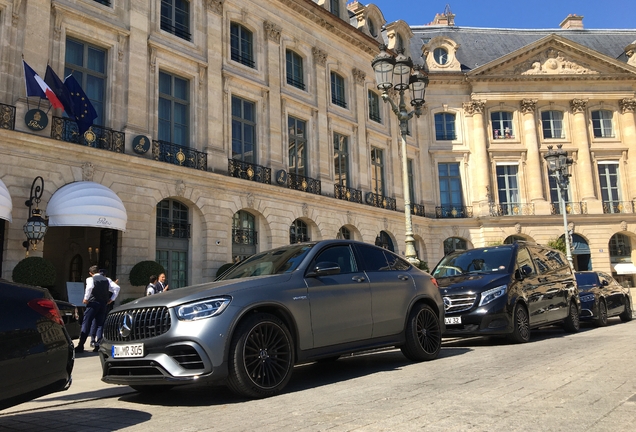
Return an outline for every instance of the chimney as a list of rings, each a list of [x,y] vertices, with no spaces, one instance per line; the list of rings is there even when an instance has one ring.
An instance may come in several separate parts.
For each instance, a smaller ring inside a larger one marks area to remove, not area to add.
[[[584,17],[579,15],[573,14],[569,14],[560,24],[560,28],[565,30],[566,29],[575,29],[580,30],[584,29],[583,22]]]

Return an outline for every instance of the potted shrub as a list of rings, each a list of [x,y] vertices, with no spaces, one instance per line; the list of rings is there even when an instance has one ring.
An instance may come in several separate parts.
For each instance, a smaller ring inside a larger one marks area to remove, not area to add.
[[[153,275],[157,276],[162,273],[165,273],[165,270],[163,266],[155,261],[147,260],[149,261],[142,261],[134,265],[130,272],[129,276],[129,280],[132,286],[142,286],[146,287],[148,285],[150,276]]]
[[[12,273],[12,278],[14,282],[37,286],[49,288],[55,285],[56,277],[56,270],[54,265],[49,261],[41,257],[28,257],[18,262]]]

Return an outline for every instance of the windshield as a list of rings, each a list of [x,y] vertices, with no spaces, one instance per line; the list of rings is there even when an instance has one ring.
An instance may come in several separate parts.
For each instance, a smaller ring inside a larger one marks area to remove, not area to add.
[[[513,249],[509,247],[495,247],[491,248],[476,249],[465,251],[456,251],[444,257],[436,267],[432,276],[438,278],[470,273],[489,273],[494,272],[509,273],[509,267],[511,266]]]
[[[287,273],[294,271],[302,261],[314,244],[298,244],[272,250],[254,255],[231,268],[228,272],[221,276],[218,280],[222,280],[235,279],[256,276],[280,274]]]

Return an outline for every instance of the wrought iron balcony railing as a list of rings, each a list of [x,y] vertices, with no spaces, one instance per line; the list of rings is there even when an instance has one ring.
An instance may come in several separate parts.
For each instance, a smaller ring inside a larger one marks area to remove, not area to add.
[[[470,206],[436,206],[435,211],[435,217],[439,219],[440,218],[469,218],[473,217],[473,208]]]
[[[189,147],[163,141],[153,140],[152,143],[152,153],[154,160],[200,170],[207,171],[207,153],[202,152]]]
[[[414,215],[425,217],[425,210],[424,205],[411,203],[411,213]]]
[[[339,184],[334,184],[334,198],[349,201],[351,202],[362,203],[362,192],[359,190],[347,187]]]
[[[15,128],[16,107],[14,106],[4,104],[0,104],[0,128],[5,129],[14,130]]]
[[[157,223],[156,231],[156,235],[159,237],[175,238],[188,239],[191,237],[191,225],[186,223],[175,223],[166,221],[162,221]]]
[[[232,240],[234,244],[254,245],[258,244],[258,234],[256,230],[250,229],[240,229],[232,228]]]
[[[94,125],[82,135],[79,134],[79,130],[75,121],[68,118],[58,117],[53,117],[51,132],[51,138],[58,140],[110,151],[118,153],[125,153],[125,133],[100,126]]]
[[[634,213],[634,203],[629,201],[603,201],[603,211],[605,214],[620,213]]]
[[[370,192],[365,194],[365,202],[369,205],[381,208],[392,210],[396,211],[396,199],[392,198]]]
[[[288,182],[288,188],[306,192],[321,195],[321,184],[320,180],[315,179],[290,172]]]
[[[244,162],[236,159],[228,159],[228,174],[232,177],[234,177],[267,184],[271,184],[271,168],[264,167],[256,164]]]
[[[530,215],[534,215],[534,204],[530,203],[502,203],[498,204],[494,203],[490,203],[490,216],[507,216]]]
[[[587,202],[566,202],[565,204],[566,210],[566,214],[588,214],[587,206]],[[557,203],[551,203],[551,215],[560,215],[561,213],[560,203],[556,202]]]
[[[287,76],[287,84],[291,85],[302,90],[305,90],[305,85],[302,80],[299,80],[289,76]]]

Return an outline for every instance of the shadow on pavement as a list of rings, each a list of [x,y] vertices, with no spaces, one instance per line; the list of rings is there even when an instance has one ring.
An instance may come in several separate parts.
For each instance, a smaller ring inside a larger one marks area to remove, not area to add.
[[[144,423],[151,419],[151,414],[141,411],[127,409],[105,408],[93,408],[87,409],[77,408],[67,409],[58,410],[25,412],[0,416],[0,430],[20,431],[51,430],[62,430],[67,432],[86,431],[115,431]]]

